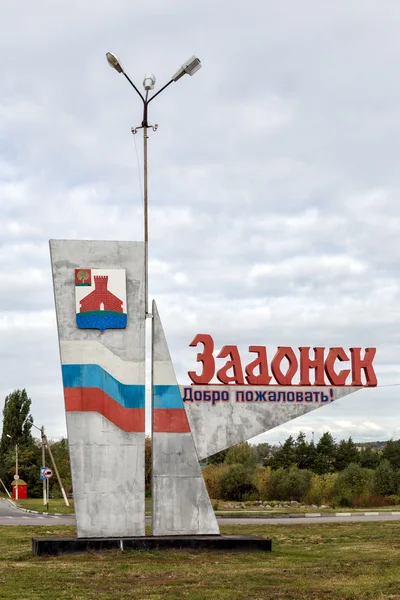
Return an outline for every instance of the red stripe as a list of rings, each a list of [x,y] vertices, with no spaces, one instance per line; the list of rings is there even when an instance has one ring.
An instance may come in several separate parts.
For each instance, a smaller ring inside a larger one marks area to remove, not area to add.
[[[187,433],[191,431],[186,414],[185,408],[180,409],[180,408],[175,409],[171,408],[165,409],[160,408],[153,410],[153,432],[183,433]]]
[[[102,390],[98,388],[64,388],[65,407],[67,412],[77,411],[78,412],[98,412],[122,430],[128,432],[145,432],[145,408],[126,408],[122,406]]]

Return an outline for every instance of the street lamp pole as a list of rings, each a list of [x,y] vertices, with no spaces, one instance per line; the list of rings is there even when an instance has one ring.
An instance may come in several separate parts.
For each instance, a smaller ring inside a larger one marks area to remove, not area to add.
[[[18,490],[18,478],[19,480],[18,471],[18,443],[16,443],[15,446],[15,476],[14,478],[16,486],[16,498],[14,499],[18,500],[19,499]],[[12,439],[12,436],[8,434],[5,435],[10,439]]]
[[[18,446],[17,442],[15,446],[16,456],[16,465],[15,469],[16,483],[16,500],[20,499],[19,498],[18,491],[18,477],[19,479],[18,470]]]
[[[143,105],[143,116],[141,125],[130,129],[135,136],[139,129],[143,129],[143,160],[144,214],[144,251],[145,291],[145,318],[153,316],[149,312],[148,289],[148,186],[148,130],[157,131],[158,125],[150,125],[148,121],[148,105],[153,100],[172,83],[178,81],[183,75],[187,74],[191,76],[201,68],[201,62],[197,57],[193,56],[181,66],[168,83],[167,83],[157,92],[149,98],[149,91],[154,89],[156,79],[153,73],[149,73],[145,75],[143,83],[145,91],[145,95],[142,94],[123,69],[121,64],[116,56],[112,53],[108,52],[106,56],[109,65],[118,72],[123,74],[127,80],[141,98]]]

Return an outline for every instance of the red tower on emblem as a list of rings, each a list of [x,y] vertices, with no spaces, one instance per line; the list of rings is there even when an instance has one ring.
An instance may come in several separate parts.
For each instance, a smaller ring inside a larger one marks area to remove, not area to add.
[[[102,311],[123,312],[123,302],[116,296],[107,289],[108,283],[108,276],[94,276],[94,283],[95,289],[80,301],[80,312],[97,311]]]

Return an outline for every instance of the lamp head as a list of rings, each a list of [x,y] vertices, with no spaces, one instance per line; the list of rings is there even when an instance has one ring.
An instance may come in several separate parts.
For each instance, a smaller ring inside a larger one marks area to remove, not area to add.
[[[110,52],[107,52],[106,55],[107,60],[110,67],[114,68],[117,72],[122,73],[123,73],[123,69],[116,55]]]
[[[153,90],[155,85],[156,79],[155,75],[152,73],[148,73],[144,76],[143,85],[143,86],[146,91]]]
[[[172,80],[176,82],[184,75],[187,74],[191,76],[195,74],[201,67],[201,61],[196,56],[192,56],[185,62],[177,72],[173,75]]]

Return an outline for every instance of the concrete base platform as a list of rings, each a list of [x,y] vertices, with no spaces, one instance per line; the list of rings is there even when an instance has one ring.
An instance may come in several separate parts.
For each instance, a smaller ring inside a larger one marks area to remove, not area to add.
[[[233,535],[219,536],[169,536],[161,537],[151,536],[116,539],[117,538],[100,538],[50,537],[32,538],[32,550],[35,555],[52,555],[71,554],[105,550],[133,550],[182,549],[205,550],[244,551],[272,551],[272,545],[271,540],[256,536]]]

